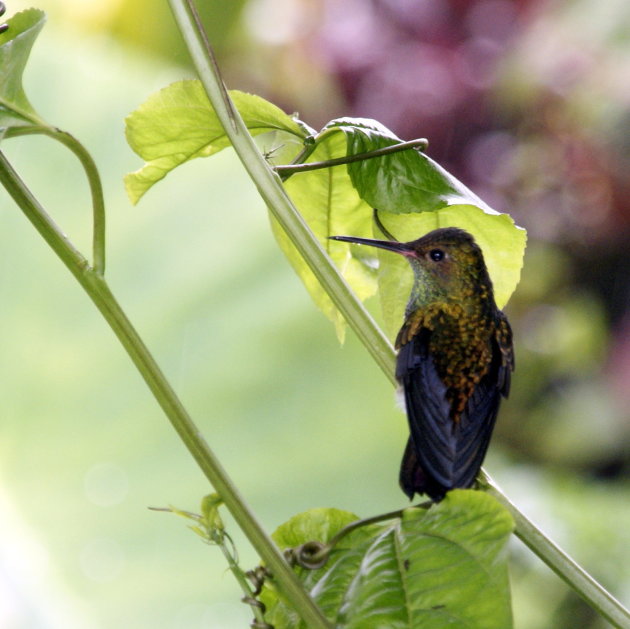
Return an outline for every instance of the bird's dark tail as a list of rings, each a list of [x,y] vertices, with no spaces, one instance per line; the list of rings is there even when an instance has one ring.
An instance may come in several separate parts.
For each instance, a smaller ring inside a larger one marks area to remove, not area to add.
[[[431,480],[425,473],[418,461],[413,442],[410,436],[407,444],[402,459],[399,477],[399,483],[403,492],[412,500],[415,494],[427,494],[434,502],[438,502],[444,498],[447,488]]]

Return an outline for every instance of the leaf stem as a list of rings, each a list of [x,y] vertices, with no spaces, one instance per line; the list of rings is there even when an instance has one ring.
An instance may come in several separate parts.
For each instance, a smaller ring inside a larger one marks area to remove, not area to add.
[[[103,190],[98,170],[90,154],[80,142],[72,135],[59,129],[45,125],[35,125],[23,127],[12,127],[6,130],[5,138],[37,134],[46,135],[60,142],[72,151],[79,160],[87,176],[91,194],[93,213],[93,254],[92,267],[95,273],[102,276],[105,270],[105,210]]]
[[[429,509],[434,503],[431,501],[425,501],[416,505],[385,513],[353,521],[344,527],[333,536],[329,541],[327,545],[332,548],[344,537],[355,530],[362,527],[394,519],[401,518],[405,511],[412,508],[421,509]]]
[[[294,163],[286,165],[279,165],[272,167],[281,177],[284,182],[293,174],[303,172],[331,167],[365,160],[380,157],[401,151],[412,149],[417,149],[424,150],[428,145],[428,141],[423,138],[404,142],[362,153],[355,154],[323,161],[304,163]]]
[[[233,551],[228,548],[224,538],[229,536],[225,533],[222,538],[217,537],[214,541],[219,547],[233,575],[240,587],[243,593],[242,602],[250,606],[256,622],[256,627],[271,627],[271,625],[267,624],[264,617],[264,608],[260,602],[256,597],[252,588],[245,574],[239,565]]]

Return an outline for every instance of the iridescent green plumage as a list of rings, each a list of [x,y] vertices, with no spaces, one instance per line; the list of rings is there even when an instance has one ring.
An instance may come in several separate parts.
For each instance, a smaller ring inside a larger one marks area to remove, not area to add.
[[[417,240],[405,243],[341,237],[335,239],[374,246],[402,254],[409,260],[414,273],[414,283],[405,314],[405,320],[396,340],[398,352],[396,376],[403,388],[411,435],[401,465],[400,482],[403,490],[411,499],[415,493],[425,493],[439,501],[448,490],[458,487],[469,487],[474,483],[487,449],[498,411],[501,397],[507,396],[514,363],[511,329],[505,316],[496,306],[491,282],[480,249],[470,234],[457,228],[444,228],[433,231]]]

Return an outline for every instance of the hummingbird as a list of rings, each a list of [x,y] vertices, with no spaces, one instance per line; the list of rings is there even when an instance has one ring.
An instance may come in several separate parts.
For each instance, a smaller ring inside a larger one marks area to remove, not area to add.
[[[502,398],[508,396],[514,359],[511,327],[504,313],[496,307],[492,284],[481,250],[471,234],[461,229],[450,227],[434,230],[411,242],[402,242],[333,235],[334,240],[381,248],[404,256],[413,269],[414,279],[402,326],[394,343],[397,350],[396,378],[402,388],[410,433],[402,461],[399,479],[401,488],[411,501],[415,493],[427,495],[437,503],[453,488],[469,488],[474,484],[487,450]]]

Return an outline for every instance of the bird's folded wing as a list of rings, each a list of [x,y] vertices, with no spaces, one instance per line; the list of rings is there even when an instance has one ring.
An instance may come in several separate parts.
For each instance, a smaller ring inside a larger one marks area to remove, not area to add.
[[[496,418],[501,394],[497,382],[501,366],[501,355],[497,348],[490,370],[477,386],[464,411],[456,423],[451,416],[451,405],[446,396],[447,389],[438,374],[429,350],[430,330],[422,329],[406,344],[400,348],[397,363],[397,377],[403,387],[410,430],[418,461],[431,481],[447,490],[457,487],[469,487],[473,482],[485,455]]]

